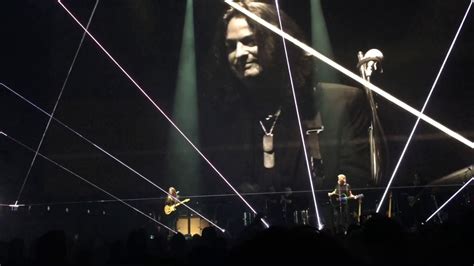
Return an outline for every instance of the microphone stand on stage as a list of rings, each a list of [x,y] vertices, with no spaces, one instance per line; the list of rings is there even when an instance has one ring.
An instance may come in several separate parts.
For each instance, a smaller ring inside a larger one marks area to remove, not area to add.
[[[381,177],[381,169],[382,153],[380,141],[383,139],[383,130],[381,126],[377,112],[377,105],[375,102],[373,94],[371,90],[365,87],[365,91],[370,105],[371,113],[371,124],[369,128],[370,157],[371,173],[371,178],[374,184],[378,184]],[[371,49],[364,54],[360,50],[358,53],[358,61],[357,67],[360,71],[361,77],[369,82],[373,72],[379,68],[379,63],[383,60],[383,56],[382,52],[376,49]],[[376,138],[377,134],[380,138]]]

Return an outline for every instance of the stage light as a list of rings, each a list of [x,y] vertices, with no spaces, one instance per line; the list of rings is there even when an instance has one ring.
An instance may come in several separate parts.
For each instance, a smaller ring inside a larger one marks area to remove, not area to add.
[[[174,99],[174,104],[173,117],[177,124],[181,125],[181,129],[192,138],[194,143],[199,147],[199,140],[198,123],[199,121],[198,112],[195,50],[194,22],[193,15],[193,0],[188,0],[187,2],[185,15],[177,77],[176,91]],[[194,153],[180,135],[176,134],[176,130],[170,128],[168,145],[169,149],[167,159],[167,175],[174,185],[179,188],[187,194],[198,192],[202,183],[200,182],[199,159],[196,153]]]
[[[16,210],[20,207],[25,206],[24,204],[18,204],[18,202],[14,202],[16,203],[14,204],[7,205],[13,210],[13,209]],[[6,135],[5,135],[5,136],[9,137]]]
[[[315,50],[320,51],[324,54],[328,56],[329,58],[333,58],[333,54],[325,19],[321,4],[321,0],[310,0],[311,20],[311,40],[312,46]],[[319,61],[315,62],[317,71],[315,70],[313,74],[315,80],[329,82],[338,82],[337,74],[334,69],[330,68],[323,64]]]

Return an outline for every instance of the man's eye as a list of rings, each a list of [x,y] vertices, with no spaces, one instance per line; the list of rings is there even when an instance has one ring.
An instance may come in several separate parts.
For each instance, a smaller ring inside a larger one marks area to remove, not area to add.
[[[232,51],[236,49],[236,42],[232,42],[228,41],[227,43],[226,41],[226,47],[227,51]]]
[[[253,36],[248,36],[250,37],[247,37],[241,40],[242,43],[247,46],[255,46],[256,44],[255,40]]]

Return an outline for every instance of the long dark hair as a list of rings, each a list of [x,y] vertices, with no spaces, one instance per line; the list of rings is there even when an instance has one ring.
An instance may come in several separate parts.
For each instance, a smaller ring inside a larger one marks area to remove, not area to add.
[[[287,75],[280,75],[287,72],[285,57],[283,51],[283,47],[282,38],[261,25],[246,17],[236,9],[231,8],[224,14],[224,29],[226,29],[229,22],[232,18],[239,17],[245,18],[250,27],[254,32],[259,50],[259,57],[263,64],[270,67],[271,76],[276,77],[284,77]],[[288,51],[292,66],[295,85],[299,87],[304,84],[311,70],[309,67],[310,59],[301,49],[287,42]],[[240,5],[266,21],[278,27],[279,25],[278,16],[276,6],[262,2],[252,1],[239,2]],[[281,19],[284,31],[296,38],[305,41],[304,35],[301,30],[293,20],[288,17],[284,11],[280,10]],[[273,76],[275,73],[279,76]],[[289,80],[287,78],[283,80]]]
[[[282,38],[259,24],[248,18],[237,10],[233,8],[229,8],[225,13],[219,26],[217,34],[215,38],[213,50],[215,68],[210,68],[211,70],[207,72],[208,76],[217,87],[214,88],[213,97],[217,97],[219,102],[227,105],[240,99],[240,91],[236,89],[241,85],[239,80],[231,73],[227,59],[227,52],[225,48],[225,38],[228,24],[231,19],[237,17],[245,18],[250,27],[254,32],[257,44],[259,48],[259,59],[266,68],[265,74],[274,78],[273,83],[280,84],[285,94],[291,93],[289,89],[289,80],[283,48]],[[297,88],[303,88],[306,83],[310,81],[312,59],[303,50],[287,41],[288,53],[292,70],[292,74],[294,83]],[[238,4],[265,20],[274,25],[279,27],[278,17],[275,5],[257,1],[239,1]],[[284,12],[280,10],[283,28],[284,31],[301,41],[305,42],[304,34],[295,22],[287,16]]]

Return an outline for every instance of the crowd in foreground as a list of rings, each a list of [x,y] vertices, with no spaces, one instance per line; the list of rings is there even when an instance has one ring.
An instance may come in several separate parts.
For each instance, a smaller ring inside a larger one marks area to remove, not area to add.
[[[186,237],[179,233],[170,237],[165,234],[150,238],[150,234],[144,229],[133,230],[124,241],[109,241],[98,238],[83,239],[71,237],[61,230],[48,231],[27,247],[24,240],[17,238],[0,243],[0,265],[7,265],[224,265],[380,265],[472,265],[474,258],[472,250],[474,211],[469,209],[460,219],[439,224],[429,224],[419,227],[417,231],[408,231],[393,219],[379,215],[373,215],[360,225],[351,226],[347,232],[339,235],[324,230],[319,231],[310,226],[272,227],[265,229],[259,224],[251,224],[239,236],[233,237],[223,234],[211,227],[205,228],[200,235]]]

